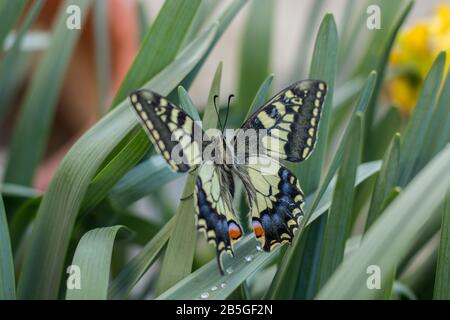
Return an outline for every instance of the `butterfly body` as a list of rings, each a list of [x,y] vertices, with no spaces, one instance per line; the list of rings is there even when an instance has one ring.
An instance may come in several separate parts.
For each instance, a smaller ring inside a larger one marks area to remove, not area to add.
[[[290,86],[276,95],[253,113],[233,135],[229,140],[221,134],[209,135],[182,110],[157,93],[144,90],[133,92],[130,96],[131,102],[152,142],[173,170],[180,172],[197,169],[197,176],[194,193],[197,227],[205,234],[207,241],[215,244],[220,269],[223,274],[222,255],[226,252],[233,254],[233,246],[243,235],[242,229],[233,208],[234,186],[235,179],[240,179],[244,185],[251,216],[250,220],[256,237],[265,251],[271,251],[277,245],[291,242],[303,216],[304,195],[300,187],[298,179],[286,168],[281,164],[280,159],[298,163],[309,157],[315,145],[322,108],[326,93],[326,85],[323,81],[311,80],[303,80]]]

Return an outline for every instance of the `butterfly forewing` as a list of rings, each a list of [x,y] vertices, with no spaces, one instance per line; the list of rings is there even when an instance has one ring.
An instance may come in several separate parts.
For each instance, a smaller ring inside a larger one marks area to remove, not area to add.
[[[146,90],[139,90],[130,95],[131,102],[142,123],[144,128],[155,147],[174,171],[181,172],[185,172],[197,165],[201,164],[201,137],[198,138],[193,135],[197,132],[203,136],[203,131],[197,123],[180,108],[176,106],[165,98],[154,92]]]
[[[319,122],[327,89],[326,85],[323,81],[311,80],[303,80],[290,86],[276,95],[254,113],[249,118],[243,125],[241,129],[245,130],[249,129],[266,130],[267,134],[263,135],[259,142],[264,148],[270,156],[280,159],[284,159],[293,162],[298,162],[306,159],[311,154],[316,142]]]

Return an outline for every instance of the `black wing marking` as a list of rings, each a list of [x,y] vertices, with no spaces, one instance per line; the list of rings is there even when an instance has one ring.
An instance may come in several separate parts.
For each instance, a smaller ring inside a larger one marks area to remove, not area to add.
[[[172,103],[165,98],[154,92],[146,90],[139,90],[130,94],[130,99],[133,107],[140,119],[146,132],[156,148],[174,171],[179,172],[185,172],[200,164],[202,159],[201,150],[202,152],[201,140],[204,134],[202,128],[188,115],[183,110]],[[197,131],[201,137],[194,136]]]
[[[247,197],[252,217],[252,224],[256,238],[261,242],[262,246],[265,251],[270,251],[277,245],[291,242],[295,232],[298,228],[300,219],[303,217],[303,209],[304,195],[299,185],[298,180],[290,171],[275,160],[265,156],[250,156],[248,160],[248,164],[244,166],[238,166],[236,174],[241,178],[247,193]]]
[[[249,117],[247,121],[242,125],[241,130],[252,129],[267,129],[267,135],[263,136],[259,142],[266,149],[268,154],[275,158],[287,160],[293,162],[298,162],[306,159],[310,155],[314,148],[316,142],[319,122],[325,97],[327,90],[326,82],[315,80],[303,80],[292,85],[280,92],[276,95]]]

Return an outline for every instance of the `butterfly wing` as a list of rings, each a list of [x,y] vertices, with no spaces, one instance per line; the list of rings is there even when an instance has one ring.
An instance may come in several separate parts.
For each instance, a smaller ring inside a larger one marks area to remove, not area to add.
[[[175,172],[185,172],[201,163],[201,139],[204,133],[201,127],[189,116],[180,108],[169,101],[165,98],[154,92],[146,90],[140,90],[130,94],[130,99],[133,107],[140,119],[147,134],[155,147]]]
[[[298,162],[306,159],[311,153],[314,147],[317,138],[318,126],[327,89],[325,82],[316,80],[302,80],[290,86],[276,95],[249,117],[247,121],[241,126],[241,133],[248,129],[254,129],[258,130],[265,129],[267,134],[262,136],[259,142],[267,151],[268,154],[277,159],[284,159],[293,162]]]
[[[252,224],[256,238],[261,242],[262,246],[265,251],[271,251],[276,245],[291,242],[295,232],[298,228],[299,221],[303,214],[302,208],[304,200],[304,195],[299,185],[297,178],[286,168],[277,161],[267,156],[250,156],[246,165],[235,166],[236,173],[243,182],[246,191],[252,219]]]
[[[233,243],[239,239],[242,235],[242,230],[236,218],[232,205],[232,192],[234,184],[232,178],[231,172],[225,170],[223,166],[217,165],[210,161],[206,161],[199,167],[194,194],[195,192],[197,219],[197,228],[205,233],[208,242],[215,243],[220,271],[223,274],[222,254],[226,252],[233,254]]]

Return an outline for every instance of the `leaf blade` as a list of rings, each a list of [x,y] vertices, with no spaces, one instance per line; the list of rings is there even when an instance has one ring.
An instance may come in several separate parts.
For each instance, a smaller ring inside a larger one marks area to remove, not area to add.
[[[81,288],[71,290],[67,287],[66,296],[66,300],[105,300],[107,296],[112,253],[114,242],[119,231],[125,227],[122,226],[115,226],[111,227],[99,228],[86,232],[79,242],[72,261],[72,266],[79,267],[81,279],[80,278]]]

